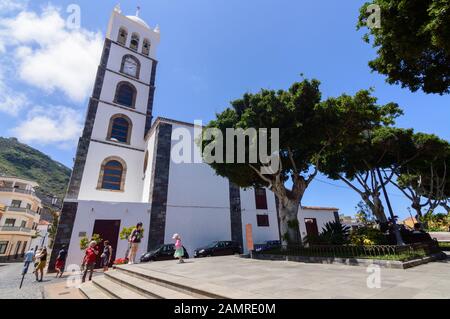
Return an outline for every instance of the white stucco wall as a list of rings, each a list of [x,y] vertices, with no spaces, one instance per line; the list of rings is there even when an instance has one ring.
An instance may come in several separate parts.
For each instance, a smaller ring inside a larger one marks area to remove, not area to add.
[[[142,197],[143,173],[143,168],[144,152],[118,147],[113,145],[109,145],[91,141],[82,178],[78,199],[83,200],[92,200],[120,202],[141,202]],[[116,155],[126,162],[127,168],[125,179],[124,191],[117,191],[101,190],[97,189],[101,165],[105,158]]]
[[[147,106],[149,93],[149,86],[121,75],[107,71],[106,71],[103,84],[102,90],[100,96],[100,100],[112,103],[114,102],[115,95],[117,86],[119,82],[125,81],[130,83],[136,88],[137,92],[134,110],[141,112],[145,114],[147,110]]]
[[[122,61],[123,56],[127,55],[131,55],[139,60],[141,65],[139,75],[139,80],[146,83],[150,83],[152,66],[154,62],[150,59],[126,49],[119,45],[112,43],[109,58],[107,65],[107,68],[111,70],[116,72],[120,72]]]
[[[156,137],[154,133],[146,140],[146,150],[148,153],[148,158],[147,167],[144,174],[143,186],[142,195],[142,201],[145,202],[150,202],[150,198],[149,198],[152,173],[152,167],[154,158],[155,140]],[[145,158],[145,152],[144,154],[144,160]]]
[[[89,201],[78,201],[78,208],[71,237],[67,262],[67,265],[74,264],[81,264],[85,252],[80,250],[79,245],[80,240],[79,233],[84,231],[88,237],[92,236],[95,220],[121,220],[119,233],[123,227],[129,227],[135,225],[139,222],[143,222],[144,236],[137,254],[137,258],[146,251],[149,230],[150,216],[149,212],[150,206],[148,203],[125,203],[111,202]],[[116,251],[116,258],[124,258],[128,245],[127,241],[118,239],[118,247],[113,247]]]
[[[183,243],[191,256],[194,249],[204,246],[215,240],[231,240],[230,202],[229,195],[229,183],[227,179],[217,176],[212,168],[204,163],[177,163],[171,158],[169,174],[169,185],[167,207],[166,231],[165,238],[166,243],[172,242],[171,238],[174,233],[178,233],[183,236]],[[244,248],[245,250],[245,224],[249,223],[253,224],[253,237],[255,242],[261,242],[278,239],[278,228],[274,196],[272,192],[267,191],[268,210],[256,210],[255,198],[253,189],[240,190]],[[258,227],[256,221],[256,214],[268,214],[270,227]],[[172,131],[182,128],[190,131],[190,136],[195,139],[193,126],[172,123]],[[192,150],[191,159],[200,155],[200,151],[196,144],[192,143]],[[172,133],[172,148],[176,145],[179,141],[174,133]]]
[[[119,145],[124,145],[139,149],[144,149],[144,138],[146,115],[130,111],[129,110],[116,107],[100,102],[98,106],[97,113],[92,133],[92,139],[103,141],[107,141],[114,144]],[[111,117],[118,114],[124,114],[131,120],[132,124],[130,140],[130,144],[123,143],[110,141],[107,137]]]
[[[160,34],[154,31],[152,27],[149,29],[128,18],[124,15],[113,11],[109,23],[107,32],[105,36],[113,41],[117,41],[118,32],[121,26],[123,26],[127,29],[128,33],[126,44],[127,48],[130,46],[131,36],[132,32],[136,32],[140,35],[140,39],[138,52],[142,51],[143,38],[148,38],[151,44],[150,51],[150,57],[155,57],[157,48],[160,40]]]
[[[243,245],[244,252],[247,253],[248,249],[246,241],[246,224],[252,224],[252,232],[254,244],[261,244],[269,240],[279,240],[279,236],[277,214],[274,193],[266,189],[267,206],[267,210],[257,209],[256,208],[255,194],[254,189],[243,190],[242,188],[240,193],[241,197],[242,223]],[[257,215],[269,215],[269,227],[259,227],[257,224]]]
[[[182,242],[191,257],[193,257],[193,250],[197,248],[202,247],[216,240],[231,240],[230,213],[229,208],[209,208],[187,207],[177,207],[169,206],[167,209],[165,235],[165,243],[173,243],[172,237],[175,232],[182,236]]]
[[[298,217],[299,221],[300,231],[302,239],[307,235],[305,223],[305,218],[315,218],[316,220],[319,233],[321,233],[324,226],[327,222],[331,222],[335,221],[335,216],[333,210],[318,209],[299,209]]]

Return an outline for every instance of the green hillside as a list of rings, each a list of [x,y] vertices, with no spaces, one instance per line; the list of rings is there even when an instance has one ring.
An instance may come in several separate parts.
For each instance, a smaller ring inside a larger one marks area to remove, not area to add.
[[[0,174],[3,175],[19,177],[35,181],[40,184],[38,191],[38,195],[51,195],[63,198],[70,178],[71,170],[62,164],[53,160],[48,156],[37,150],[25,144],[20,143],[16,138],[4,138],[0,137]]]

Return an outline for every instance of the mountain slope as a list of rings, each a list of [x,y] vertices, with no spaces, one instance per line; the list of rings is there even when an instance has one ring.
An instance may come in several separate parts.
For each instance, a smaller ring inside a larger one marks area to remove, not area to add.
[[[64,197],[70,176],[71,170],[62,164],[53,160],[48,156],[41,152],[25,144],[20,143],[16,138],[4,138],[0,137],[0,174],[3,175],[19,177],[35,181],[39,184],[38,195],[53,195],[62,198]]]

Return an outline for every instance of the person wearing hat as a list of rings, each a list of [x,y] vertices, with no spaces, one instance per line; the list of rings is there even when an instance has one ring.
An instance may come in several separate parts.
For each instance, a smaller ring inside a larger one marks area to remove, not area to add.
[[[184,263],[183,257],[184,255],[184,250],[181,242],[181,238],[179,234],[174,234],[172,238],[173,239],[176,241],[175,244],[175,249],[174,257],[179,259],[179,263]]]

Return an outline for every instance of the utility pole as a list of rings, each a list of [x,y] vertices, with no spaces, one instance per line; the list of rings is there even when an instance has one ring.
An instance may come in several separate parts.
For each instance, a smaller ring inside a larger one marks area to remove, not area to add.
[[[381,173],[379,168],[377,167],[376,169],[381,185],[388,208],[391,218],[393,225],[395,237],[396,237],[397,245],[406,245],[403,241],[397,224],[388,195],[384,185]]]

